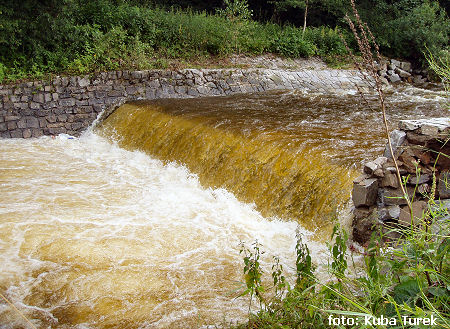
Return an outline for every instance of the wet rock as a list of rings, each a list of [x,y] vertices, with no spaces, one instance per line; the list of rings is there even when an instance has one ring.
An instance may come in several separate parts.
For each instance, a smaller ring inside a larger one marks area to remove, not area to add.
[[[413,131],[419,129],[421,125],[420,120],[400,120],[399,125],[399,129],[403,130],[404,131]]]
[[[365,206],[362,206],[355,208],[353,213],[356,219],[360,219],[368,217],[370,215],[374,208],[370,208]]]
[[[364,169],[363,167],[364,172],[370,175],[374,173],[373,172],[379,168],[379,166],[374,162],[367,162],[366,164],[365,162]]]
[[[364,206],[370,206],[375,204],[377,196],[378,183],[377,179],[365,179],[361,183],[355,184],[354,183],[352,197],[355,207]]]
[[[395,73],[393,74],[388,76],[389,81],[392,83],[396,83],[401,82],[401,79],[399,75]]]
[[[399,130],[395,130],[391,132],[390,136],[392,148],[393,153],[394,151],[394,156],[396,156],[399,148],[404,142],[406,138],[406,133],[403,131]],[[384,156],[384,157],[388,158],[392,158],[391,154],[388,143],[385,147]]]
[[[375,213],[373,212],[367,216],[358,220],[354,219],[353,224],[353,240],[363,245],[369,241],[374,230],[380,224]]]
[[[379,168],[377,169],[373,172],[373,175],[379,178],[385,177],[383,176],[385,175],[383,169]]]
[[[379,219],[383,221],[386,221],[399,218],[401,209],[400,206],[396,205],[392,205],[394,206],[389,206],[380,208],[378,212],[379,214]]]
[[[420,133],[424,134],[430,132],[430,135],[434,134],[437,129],[437,132],[441,132],[445,131],[450,128],[450,118],[430,118],[432,119],[412,120],[401,120],[399,123],[399,129],[406,131],[412,131],[416,130],[425,126],[423,130],[421,129]]]
[[[395,172],[395,167],[393,172],[387,170],[382,180],[381,181],[381,186],[383,187],[387,187],[398,188],[399,186],[399,184],[397,176]]]
[[[409,180],[408,181],[409,184],[413,185],[422,184],[430,181],[430,176],[427,174],[423,174],[419,176],[411,176]]]
[[[407,202],[404,197],[402,190],[399,188],[395,189],[391,188],[383,188],[379,190],[380,198],[380,200],[382,204],[387,206],[394,205],[405,205],[408,203]],[[411,198],[414,193],[414,189],[410,187],[407,191],[407,192],[410,198]]]
[[[424,216],[424,214],[427,208],[427,203],[424,201],[416,201],[411,204],[413,212],[413,224],[416,225],[420,223]],[[403,226],[407,227],[411,225],[411,215],[409,207],[406,206],[401,208],[400,214],[399,216],[398,223]]]

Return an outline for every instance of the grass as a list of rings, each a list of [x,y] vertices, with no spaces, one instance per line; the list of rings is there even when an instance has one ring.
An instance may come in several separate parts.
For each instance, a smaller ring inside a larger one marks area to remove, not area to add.
[[[301,29],[269,23],[260,23],[252,20],[246,16],[233,16],[181,10],[143,7],[124,2],[117,7],[107,0],[99,2],[74,2],[70,5],[59,4],[54,10],[60,12],[44,25],[41,20],[49,20],[44,12],[34,11],[31,15],[37,15],[25,25],[15,11],[6,11],[2,33],[17,41],[10,46],[0,42],[0,83],[7,83],[21,80],[40,79],[53,75],[76,75],[123,69],[132,70],[155,69],[169,69],[207,65],[212,62],[219,66],[228,65],[220,63],[234,54],[257,55],[270,53],[289,58],[306,58],[312,56],[330,57],[344,54],[345,50],[337,30],[326,27],[307,29],[303,39]],[[18,30],[13,27],[18,24],[24,28]]]
[[[425,318],[436,323],[436,328],[450,328],[450,295],[449,291],[450,281],[450,238],[448,234],[450,227],[449,210],[431,200],[426,214],[419,226],[409,229],[394,228],[390,230],[402,235],[402,239],[387,245],[383,232],[376,232],[367,248],[362,254],[363,261],[358,273],[349,270],[349,262],[354,263],[353,254],[347,252],[347,235],[339,226],[335,226],[332,238],[333,243],[329,245],[330,255],[329,274],[333,279],[327,282],[319,282],[311,268],[309,250],[301,241],[301,237],[297,237],[297,252],[296,269],[295,283],[290,285],[279,270],[281,266],[276,262],[272,268],[273,287],[261,287],[261,272],[255,272],[257,258],[244,258],[245,264],[244,272],[248,275],[248,269],[254,269],[249,278],[257,278],[247,280],[247,291],[255,291],[250,297],[260,302],[261,306],[258,312],[249,314],[249,321],[236,328],[329,328],[339,323],[341,328],[422,328],[426,327],[410,323],[414,319]],[[428,229],[430,221],[437,224],[439,234]],[[397,326],[380,325],[382,321],[395,322]],[[258,253],[262,252],[259,245]]]

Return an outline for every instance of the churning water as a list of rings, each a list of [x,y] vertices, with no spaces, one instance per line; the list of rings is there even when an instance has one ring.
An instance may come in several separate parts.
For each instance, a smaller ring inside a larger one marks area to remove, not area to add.
[[[299,222],[318,265],[326,266],[327,252],[320,233],[327,230],[326,216],[349,197],[351,179],[362,160],[381,154],[384,141],[379,113],[369,110],[357,95],[331,96],[278,92],[274,93],[190,100],[166,100],[125,104],[95,129],[74,140],[63,136],[24,140],[0,140],[0,291],[39,328],[188,328],[245,318],[249,301],[243,298],[233,299],[238,281],[242,281],[242,261],[239,255],[239,241],[250,244],[257,239],[266,251],[265,263],[270,263],[270,255],[278,255],[290,274],[294,259],[295,232]],[[437,92],[409,89],[390,93],[391,120],[448,115],[440,105]],[[25,328],[27,324],[8,304],[0,302],[0,326],[7,328]],[[369,98],[374,107],[377,100]]]

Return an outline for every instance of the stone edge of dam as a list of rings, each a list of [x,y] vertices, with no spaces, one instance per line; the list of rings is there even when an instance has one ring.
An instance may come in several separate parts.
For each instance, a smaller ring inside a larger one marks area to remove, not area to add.
[[[47,135],[57,135],[62,133],[78,136],[93,123],[100,113],[104,112],[104,118],[120,105],[127,101],[172,98],[188,98],[217,96],[278,90],[301,90],[307,92],[339,93],[343,91],[369,88],[368,80],[355,70],[340,70],[336,69],[288,71],[276,69],[186,69],[175,71],[152,70],[144,71],[114,71],[82,76],[62,77],[58,76],[49,81],[38,81],[7,85],[0,85],[0,138],[29,138]]]
[[[361,175],[353,181],[352,199],[354,207],[352,229],[353,240],[363,245],[369,244],[373,231],[382,231],[384,240],[398,240],[402,235],[398,232],[411,230],[411,224],[415,227],[424,225],[423,221],[430,221],[429,212],[439,210],[450,209],[450,145],[448,141],[450,137],[450,118],[443,117],[414,120],[401,120],[397,129],[392,131],[390,135],[393,155],[397,162],[401,181],[399,181],[395,166],[389,146],[385,146],[384,154],[376,159],[365,163]],[[447,214],[442,217],[437,216],[434,221],[426,224],[430,226],[431,234],[448,234],[440,231],[442,222],[448,219],[448,210]],[[399,184],[403,185],[411,203],[412,215]]]

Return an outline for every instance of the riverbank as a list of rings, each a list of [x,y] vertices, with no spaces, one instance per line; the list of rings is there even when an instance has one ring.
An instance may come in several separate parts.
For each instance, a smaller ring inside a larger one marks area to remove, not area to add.
[[[234,66],[246,64],[255,68],[241,69],[204,69],[129,71],[113,71],[90,75],[66,77],[56,77],[50,81],[38,81],[9,85],[0,85],[1,104],[0,111],[0,136],[4,138],[27,138],[64,133],[77,136],[89,126],[103,110],[108,111],[127,101],[148,99],[205,97],[277,90],[298,90],[327,93],[338,93],[355,92],[356,88],[369,89],[367,81],[358,71],[330,69],[318,60],[305,60],[285,61],[275,57],[270,59],[266,57],[252,58],[235,58]]]

